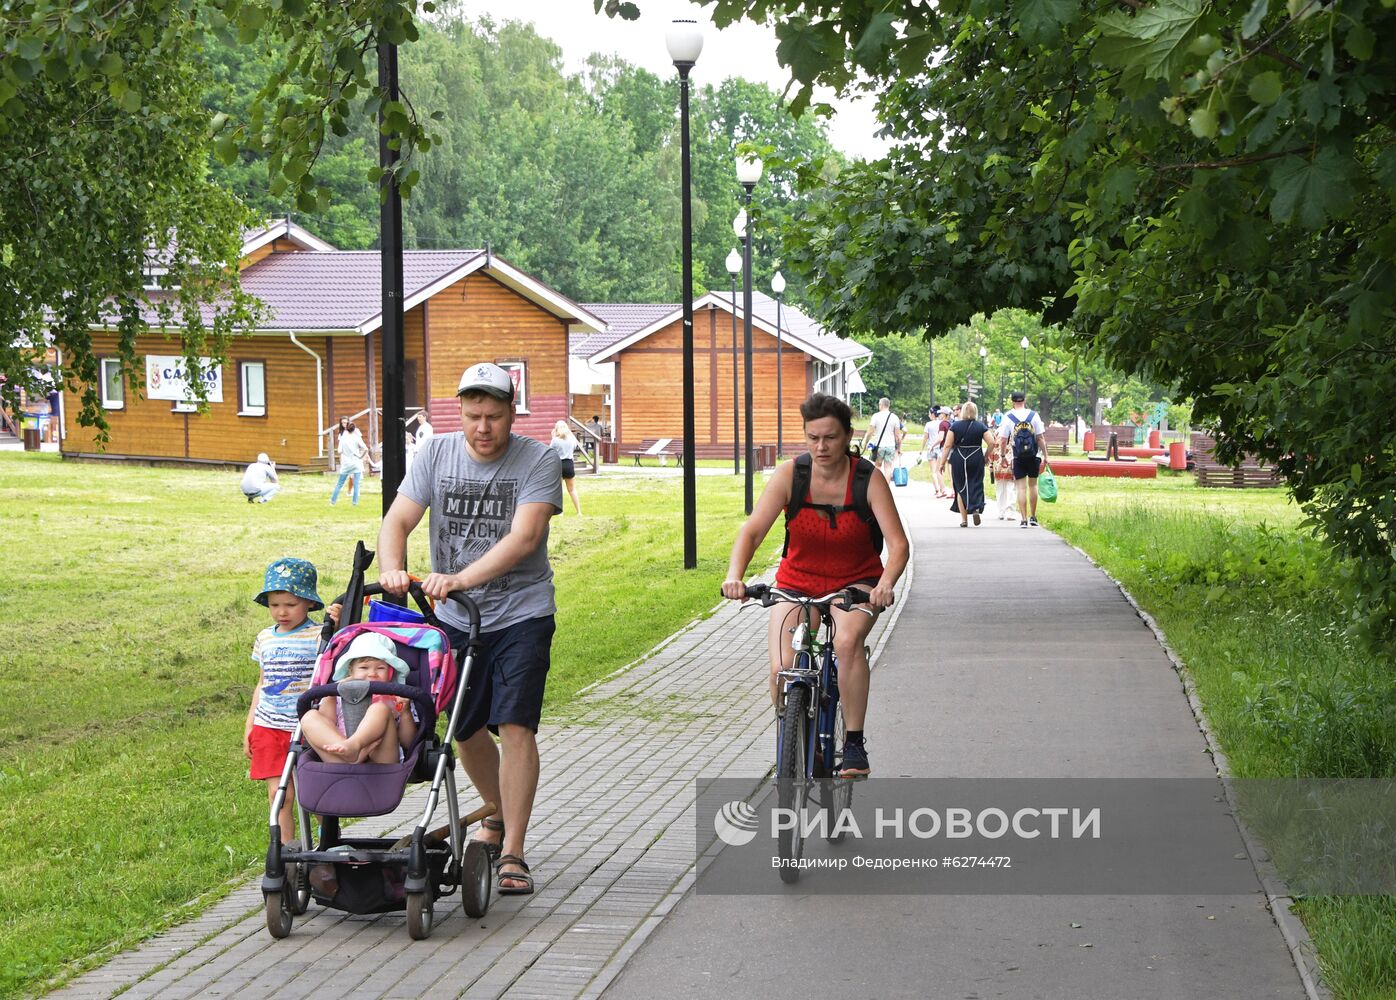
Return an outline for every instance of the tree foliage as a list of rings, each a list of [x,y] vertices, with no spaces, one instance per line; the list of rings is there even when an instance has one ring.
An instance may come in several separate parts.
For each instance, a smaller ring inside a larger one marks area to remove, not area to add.
[[[12,404],[20,388],[35,389],[34,366],[43,362],[46,339],[63,354],[62,376],[84,394],[79,421],[104,429],[89,329],[116,324],[119,331],[119,355],[133,388],[140,382],[133,346],[149,315],[179,327],[186,360],[222,355],[228,336],[255,321],[257,306],[239,290],[235,271],[246,210],[206,176],[209,143],[229,162],[243,146],[264,152],[271,188],[291,192],[302,209],[324,207],[330,189],[315,176],[316,159],[328,134],[344,135],[357,116],[384,114],[385,127],[404,156],[396,174],[406,190],[415,182],[414,155],[432,145],[424,121],[401,101],[390,101],[370,76],[366,54],[379,38],[402,43],[416,36],[416,0],[115,0],[8,0],[0,15],[0,138],[7,153],[0,164],[0,199],[6,207],[0,226],[0,370],[5,376],[0,396]],[[209,112],[200,102],[210,79],[200,53],[210,31],[231,46],[274,36],[283,44],[243,123]],[[156,271],[163,290],[148,288]]]
[[[592,56],[582,74],[564,73],[560,48],[527,24],[468,19],[452,7],[421,27],[419,39],[400,53],[401,85],[420,115],[429,117],[436,137],[430,156],[420,157],[414,194],[404,205],[404,236],[409,247],[470,247],[484,245],[581,301],[678,301],[680,265],[678,84],[613,57]],[[770,88],[738,79],[709,84],[696,74],[690,102],[693,170],[695,287],[727,287],[724,259],[736,241],[730,225],[740,206],[733,162],[739,144],[759,139],[772,154],[798,164],[834,155],[819,125],[789,117]],[[362,176],[372,163],[373,130],[363,120],[343,137],[327,136],[315,168],[330,192],[327,208],[306,214],[300,221],[336,245],[355,248],[375,245],[378,203]],[[209,108],[240,122],[249,115],[256,83],[281,61],[279,40],[270,38],[263,47],[210,45],[217,83],[206,98]],[[778,264],[780,229],[797,201],[796,170],[774,169],[754,198],[756,283],[763,287]],[[230,164],[214,162],[215,175],[266,216],[296,211],[295,198],[268,185],[265,155],[246,149]],[[801,284],[793,280],[786,295],[800,302]]]
[[[915,424],[929,407],[928,384],[933,349],[937,405],[952,405],[972,397],[985,414],[1011,407],[1010,393],[1021,387],[1028,395],[1028,404],[1048,422],[1069,423],[1077,411],[1089,422],[1098,401],[1105,399],[1124,404],[1124,414],[1144,409],[1144,403],[1168,398],[1169,390],[1127,375],[1090,355],[1062,329],[1043,326],[1035,313],[1007,308],[987,317],[980,313],[928,344],[923,336],[900,334],[860,338],[874,353],[873,359],[861,372],[869,400],[889,396],[897,410]],[[1025,337],[1030,342],[1026,352],[1019,346]]]
[[[100,6],[83,0],[9,0],[0,21],[0,128],[7,154],[0,168],[0,299],[2,391],[10,401],[42,362],[45,336],[62,351],[64,377],[85,392],[81,422],[104,426],[89,329],[119,320],[121,359],[134,389],[140,382],[134,340],[153,310],[180,332],[186,357],[222,356],[228,336],[253,322],[257,308],[238,288],[235,265],[242,225],[292,211],[339,247],[362,248],[377,243],[380,127],[403,158],[393,171],[405,196],[406,244],[426,247],[491,245],[496,251],[579,300],[677,301],[680,251],[677,84],[616,60],[596,58],[581,76],[563,73],[559,49],[527,25],[466,21],[459,6],[404,0],[125,0]],[[738,199],[732,163],[738,144],[757,139],[793,162],[827,157],[833,152],[815,124],[786,116],[770,89],[740,81],[709,84],[699,74],[692,98],[696,285],[723,287]],[[776,265],[777,225],[796,198],[793,168],[757,191],[757,285],[765,285]],[[394,101],[377,86],[376,41],[401,42],[401,96]],[[165,291],[150,290],[148,248],[157,248]],[[787,295],[799,302],[802,284],[793,279]]]
[[[1396,20],[1387,0],[1128,0],[1091,6],[1074,0],[945,0],[932,4],[817,0],[715,0],[716,19],[773,19],[802,104],[812,85],[857,86],[860,73],[879,96],[879,114],[896,146],[883,161],[850,167],[787,232],[786,253],[808,274],[824,320],[852,330],[943,333],[973,316],[1016,304],[1064,321],[1077,341],[1124,370],[1194,398],[1194,420],[1217,427],[1223,459],[1253,452],[1275,464],[1358,584],[1358,612],[1382,640],[1396,640],[1396,427],[1385,412],[1396,393],[1396,347],[1393,343],[1396,161],[1390,117],[1396,99],[1396,64],[1389,56]]]
[[[95,325],[116,326],[122,355],[132,361],[134,341],[152,311],[185,327],[184,354],[192,362],[204,354],[219,355],[232,331],[254,318],[255,305],[223,281],[226,267],[237,259],[245,213],[235,199],[204,176],[210,121],[199,105],[198,33],[190,22],[192,3],[172,1],[117,5],[18,0],[5,5],[0,80],[0,202],[0,370],[5,377],[0,396],[12,406],[20,388],[45,391],[33,377],[45,359],[46,332],[62,355],[65,376],[82,390],[81,422],[100,423],[99,378],[89,330]],[[216,300],[221,306],[207,315],[201,307]]]

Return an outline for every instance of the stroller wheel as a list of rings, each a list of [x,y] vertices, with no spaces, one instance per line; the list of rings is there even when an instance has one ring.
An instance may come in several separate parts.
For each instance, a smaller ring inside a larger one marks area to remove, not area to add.
[[[472,840],[466,844],[463,856],[460,879],[463,909],[468,917],[477,918],[485,916],[490,903],[493,884],[492,869],[488,847],[484,842]]]
[[[311,891],[309,877],[309,865],[298,863],[288,866],[287,878],[288,908],[291,914],[296,916],[303,915],[308,909],[311,896]]]
[[[408,893],[405,900],[408,931],[412,940],[425,940],[430,936],[434,918],[432,893],[428,892]]]
[[[279,939],[286,938],[291,931],[293,916],[287,906],[288,899],[284,892],[270,892],[265,894],[266,925],[269,932],[273,937]]]

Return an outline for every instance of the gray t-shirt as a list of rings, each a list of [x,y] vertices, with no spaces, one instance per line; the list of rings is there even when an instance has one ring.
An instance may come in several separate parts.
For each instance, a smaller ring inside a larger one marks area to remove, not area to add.
[[[454,574],[478,559],[509,531],[517,509],[522,504],[544,502],[562,511],[561,468],[555,450],[535,440],[512,433],[505,454],[489,464],[475,461],[467,451],[462,432],[434,435],[419,450],[399,492],[430,510],[432,571]],[[546,532],[538,548],[506,573],[468,592],[480,609],[483,631],[493,631],[524,621],[552,614],[556,611]],[[438,605],[439,617],[459,627],[468,627],[468,619],[453,601]]]

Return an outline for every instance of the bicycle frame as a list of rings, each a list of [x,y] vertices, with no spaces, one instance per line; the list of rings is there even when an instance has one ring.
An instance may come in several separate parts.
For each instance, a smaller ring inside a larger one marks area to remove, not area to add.
[[[795,627],[791,642],[796,655],[791,667],[777,672],[782,682],[782,697],[784,701],[791,688],[798,685],[808,689],[807,711],[812,724],[806,728],[805,767],[804,778],[809,781],[832,774],[836,750],[834,730],[839,699],[837,661],[832,642],[834,627],[833,619],[825,605],[815,636],[811,636],[810,621],[816,603],[810,602],[801,605],[802,621]]]

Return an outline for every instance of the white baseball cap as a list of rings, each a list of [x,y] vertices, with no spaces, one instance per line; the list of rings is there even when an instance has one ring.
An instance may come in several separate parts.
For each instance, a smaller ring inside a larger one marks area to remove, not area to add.
[[[480,390],[506,402],[512,402],[514,398],[514,383],[510,376],[503,368],[491,363],[480,363],[469,366],[461,376],[457,392],[458,396],[470,390]]]

